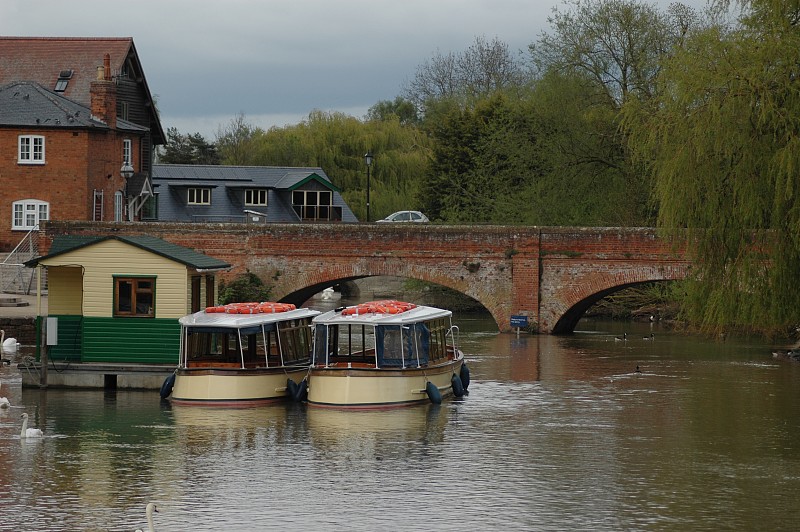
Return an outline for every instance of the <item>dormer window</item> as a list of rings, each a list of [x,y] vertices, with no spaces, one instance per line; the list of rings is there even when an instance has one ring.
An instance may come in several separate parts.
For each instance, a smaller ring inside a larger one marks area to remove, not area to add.
[[[211,188],[188,188],[188,205],[211,205]]]
[[[62,70],[56,83],[54,88],[55,92],[64,92],[68,85],[69,81],[73,75],[74,70]]]
[[[267,206],[267,189],[245,189],[245,206]]]

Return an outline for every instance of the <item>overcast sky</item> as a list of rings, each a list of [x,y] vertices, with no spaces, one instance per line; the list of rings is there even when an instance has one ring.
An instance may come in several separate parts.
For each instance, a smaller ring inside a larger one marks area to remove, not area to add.
[[[113,0],[0,0],[0,34],[6,36],[133,37],[151,91],[156,99],[164,128],[175,127],[183,133],[199,132],[212,142],[220,125],[226,125],[239,113],[244,113],[247,122],[265,128],[299,123],[313,110],[338,111],[362,118],[369,107],[381,100],[393,100],[421,64],[438,52],[463,52],[480,36],[506,42],[512,51],[524,51],[548,26],[547,19],[553,7],[564,3],[560,0],[141,0],[129,2]],[[705,0],[682,0],[696,9],[705,5]],[[664,8],[673,0],[658,0],[652,2]]]

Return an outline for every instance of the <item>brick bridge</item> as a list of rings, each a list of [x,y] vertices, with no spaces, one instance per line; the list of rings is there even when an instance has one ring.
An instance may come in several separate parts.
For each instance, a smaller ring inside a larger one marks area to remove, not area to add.
[[[389,224],[287,224],[261,225],[215,224],[48,222],[41,235],[40,252],[49,248],[49,239],[56,234],[127,234],[146,233],[234,264],[231,276],[249,270],[273,286],[274,299],[299,304],[324,288],[346,281],[372,276],[395,276],[418,279],[442,285],[474,298],[491,313],[502,332],[510,330],[510,316],[522,314],[542,333],[570,333],[587,308],[611,293],[641,283],[686,278],[690,265],[684,254],[671,248],[652,228],[601,228],[421,225]]]

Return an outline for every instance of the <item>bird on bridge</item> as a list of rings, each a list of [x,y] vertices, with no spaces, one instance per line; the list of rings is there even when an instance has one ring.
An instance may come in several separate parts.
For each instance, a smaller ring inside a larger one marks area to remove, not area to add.
[[[615,342],[618,341],[627,341],[627,334],[625,331],[622,336],[618,336],[614,337]]]

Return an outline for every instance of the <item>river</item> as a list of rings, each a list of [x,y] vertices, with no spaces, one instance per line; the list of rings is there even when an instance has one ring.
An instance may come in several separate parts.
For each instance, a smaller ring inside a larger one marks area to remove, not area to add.
[[[486,316],[458,316],[461,342],[472,376],[468,397],[432,405],[377,412],[343,412],[292,404],[242,409],[179,407],[160,402],[157,392],[22,389],[15,368],[0,369],[0,396],[8,397],[13,407],[0,411],[0,531],[147,530],[144,507],[150,500],[158,504],[157,531],[254,530],[797,530],[800,526],[800,363],[773,359],[770,346],[761,341],[730,338],[721,343],[670,332],[657,325],[583,320],[574,335],[560,337],[500,334]],[[22,441],[18,435],[23,411],[46,435],[41,441]],[[627,331],[628,341],[613,340]]]

